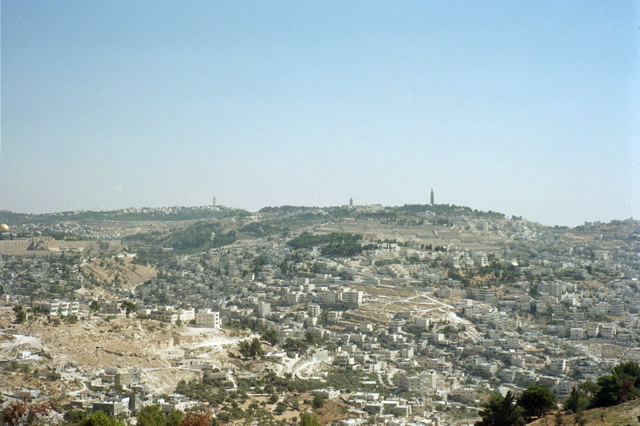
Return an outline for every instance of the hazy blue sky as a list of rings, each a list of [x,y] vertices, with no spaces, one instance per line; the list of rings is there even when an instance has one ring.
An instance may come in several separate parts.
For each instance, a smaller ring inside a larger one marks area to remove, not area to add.
[[[518,215],[547,224],[577,225],[583,221],[640,218],[640,2],[636,1],[258,1],[48,1],[2,0],[2,135],[0,158],[0,208],[22,212],[51,212],[64,210],[210,204],[214,194],[220,204],[254,210],[269,205],[343,205],[353,196],[355,204],[427,203],[433,186],[437,201]]]

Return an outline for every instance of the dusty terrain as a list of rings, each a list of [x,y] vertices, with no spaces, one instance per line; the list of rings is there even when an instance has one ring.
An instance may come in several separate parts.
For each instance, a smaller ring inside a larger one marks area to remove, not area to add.
[[[586,421],[585,425],[594,426],[625,425],[636,425],[640,423],[640,401],[635,401],[610,407],[593,409],[584,411],[584,418]],[[554,424],[558,424],[559,418],[554,414],[550,414],[545,417],[530,423],[530,425],[537,426],[544,426]],[[574,414],[569,415],[560,412],[560,417],[563,425],[568,426],[579,425]]]
[[[411,312],[414,316],[428,318],[433,321],[466,327],[465,336],[477,341],[480,337],[473,324],[469,321],[456,315],[454,308],[445,301],[433,297],[425,292],[418,290],[400,289],[381,286],[352,286],[352,287],[365,292],[376,299],[370,301],[354,311],[349,311],[348,319],[356,319],[360,322],[382,325],[390,324],[393,318],[400,314]]]
[[[135,258],[127,256],[122,257],[110,257],[102,259],[98,258],[93,259],[82,266],[83,272],[98,282],[106,284],[118,284],[117,287],[130,292],[136,286],[148,280],[156,277],[158,271],[153,267],[133,263]]]
[[[180,379],[190,380],[199,374],[186,369],[171,368],[171,361],[185,357],[196,356],[204,361],[210,361],[216,366],[223,367],[228,364],[227,347],[234,347],[241,338],[228,335],[223,331],[213,329],[178,327],[152,321],[123,318],[107,320],[101,317],[93,317],[75,324],[54,325],[41,316],[24,324],[11,324],[11,314],[7,313],[0,320],[0,360],[14,359],[20,356],[20,364],[30,364],[28,375],[23,369],[13,372],[4,371],[1,391],[8,394],[12,390],[23,388],[46,390],[48,394],[57,395],[81,387],[80,383],[51,382],[36,378],[33,373],[36,369],[41,372],[57,368],[74,367],[91,378],[104,368],[113,367],[142,370],[142,380],[160,393],[171,393]]]

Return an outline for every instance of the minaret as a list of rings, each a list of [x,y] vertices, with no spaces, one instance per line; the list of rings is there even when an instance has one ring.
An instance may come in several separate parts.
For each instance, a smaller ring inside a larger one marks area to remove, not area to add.
[[[434,192],[432,187],[430,194],[430,203],[433,207],[434,203],[435,205],[434,200]]]

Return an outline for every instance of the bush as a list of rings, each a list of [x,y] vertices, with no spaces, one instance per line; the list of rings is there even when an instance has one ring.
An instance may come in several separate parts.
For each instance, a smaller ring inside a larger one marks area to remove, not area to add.
[[[278,402],[276,407],[275,410],[276,413],[281,414],[286,411],[288,407],[286,403],[282,401]]]
[[[317,395],[313,398],[312,402],[312,406],[314,409],[318,409],[323,407],[325,401],[325,397],[321,395]]]
[[[533,385],[528,388],[522,393],[518,399],[517,404],[524,409],[524,415],[527,417],[543,417],[548,412],[556,407],[556,396],[550,391],[548,387],[544,386]]]

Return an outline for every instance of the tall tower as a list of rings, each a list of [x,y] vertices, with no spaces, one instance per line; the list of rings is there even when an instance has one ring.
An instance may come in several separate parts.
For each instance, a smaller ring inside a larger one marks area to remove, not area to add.
[[[430,203],[433,207],[434,203],[435,205],[434,200],[434,193],[433,188],[431,188],[430,197]]]
[[[215,196],[213,198],[213,202],[212,204],[214,208],[217,204],[217,200]]]
[[[350,198],[349,202],[349,206],[352,207],[353,207],[353,198]]]

